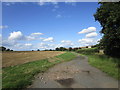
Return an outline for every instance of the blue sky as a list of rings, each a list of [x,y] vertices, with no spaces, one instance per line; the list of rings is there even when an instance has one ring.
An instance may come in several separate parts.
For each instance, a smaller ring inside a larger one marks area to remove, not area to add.
[[[28,2],[18,2],[16,3],[3,3],[2,6],[2,26],[0,27],[2,30],[2,45],[8,48],[15,50],[30,50],[35,49],[33,50],[39,49],[43,50],[44,49],[53,49],[57,47],[61,47],[62,46],[67,48],[70,47],[79,47],[84,46],[95,45],[100,38],[101,38],[101,36],[99,32],[101,29],[101,27],[99,23],[95,21],[93,15],[96,11],[96,10],[99,6],[97,2],[78,2],[68,3],[62,2],[52,3],[48,3]]]

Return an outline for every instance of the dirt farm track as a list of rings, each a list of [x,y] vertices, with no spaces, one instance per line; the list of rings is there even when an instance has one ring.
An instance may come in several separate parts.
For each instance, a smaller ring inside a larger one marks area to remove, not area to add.
[[[63,53],[65,52],[53,51],[14,51],[12,52],[2,52],[2,67],[15,66],[13,65],[23,64],[29,62],[43,59],[53,57]]]

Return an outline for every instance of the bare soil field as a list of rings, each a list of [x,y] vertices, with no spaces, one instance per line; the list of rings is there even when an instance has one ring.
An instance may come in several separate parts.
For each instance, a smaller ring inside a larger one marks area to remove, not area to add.
[[[14,51],[12,52],[3,52],[2,55],[2,67],[7,67],[16,65],[21,64],[22,64],[33,61],[40,60],[52,57],[56,56],[65,52],[55,51]]]

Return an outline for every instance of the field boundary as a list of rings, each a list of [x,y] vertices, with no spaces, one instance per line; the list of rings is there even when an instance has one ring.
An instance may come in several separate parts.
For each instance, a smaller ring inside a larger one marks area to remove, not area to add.
[[[59,63],[72,60],[73,59],[77,56],[75,55],[77,54],[69,52],[65,52],[65,53],[59,55],[52,58],[49,58],[41,60],[30,62],[20,65],[9,67],[3,68],[3,78],[2,76],[3,82],[2,80],[3,87],[2,85],[3,89],[10,88],[25,88],[31,84],[32,84],[33,79],[34,81],[34,76],[38,74],[39,73],[43,73],[51,67]],[[54,60],[51,62],[50,63],[49,59],[56,59]]]

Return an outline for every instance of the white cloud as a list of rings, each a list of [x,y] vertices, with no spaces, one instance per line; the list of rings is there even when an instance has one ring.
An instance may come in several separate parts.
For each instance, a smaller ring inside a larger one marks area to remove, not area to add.
[[[0,34],[0,41],[2,38],[2,34]]]
[[[96,30],[96,28],[94,27],[89,27],[89,28],[81,30],[82,31],[78,32],[78,34],[82,34],[86,33],[95,32]]]
[[[66,47],[66,48],[74,46],[73,42],[69,40],[62,40],[61,43],[56,46],[57,47]]]
[[[17,44],[17,42],[12,40],[2,40],[2,45],[6,47],[12,47]]]
[[[49,45],[45,43],[40,43],[38,47],[38,48],[43,49],[48,49]]]
[[[35,36],[43,35],[43,33],[42,33],[36,32],[38,33],[33,33],[30,35]]]
[[[11,35],[7,38],[10,40],[14,40],[19,41],[19,40],[28,41],[40,39],[37,37],[44,34],[42,33],[37,33],[39,32],[35,33],[31,33],[33,34],[27,36],[23,35],[21,31],[16,31],[15,33],[15,31],[9,34]]]
[[[2,46],[6,46],[4,47],[9,48],[15,50],[29,50],[33,49],[33,45],[29,43],[25,43],[24,45],[24,43],[20,43],[16,41],[10,40],[2,40]]]
[[[37,49],[43,49],[41,50],[46,49],[54,49],[55,48],[55,44],[49,44],[41,42],[41,44],[40,42],[37,46]]]
[[[0,26],[0,29],[4,29],[9,27],[6,25],[4,26]]]
[[[45,5],[45,2],[38,2],[38,5],[42,6]]]
[[[66,4],[67,3],[76,2],[79,0],[64,0]]]
[[[82,0],[2,0],[2,2],[80,2]]]
[[[15,31],[9,34],[11,35],[7,38],[10,40],[20,40],[24,39],[24,35],[19,31],[15,32]]]
[[[37,32],[35,33],[30,34],[32,35],[26,36],[25,35],[26,39],[26,40],[30,41],[33,40],[37,40],[39,38],[37,37],[44,34],[42,33]]]
[[[72,5],[72,6],[76,6],[76,2],[72,1],[71,2],[69,1],[65,1],[65,4]]]
[[[95,32],[90,33],[86,34],[86,36],[87,38],[96,37],[98,34]]]
[[[27,46],[31,46],[33,45],[29,43],[27,43],[23,45]]]
[[[63,16],[59,14],[55,17],[57,18],[61,18]]]
[[[27,41],[35,40],[37,39],[33,36],[25,36],[25,39],[22,40],[29,40]]]
[[[43,40],[46,38],[41,37],[38,39]]]
[[[61,43],[72,43],[72,41],[68,40],[62,40]]]
[[[46,49],[54,49],[55,47],[55,45],[53,44],[48,44],[48,43],[49,42],[53,42],[54,40],[54,38],[52,37],[44,38],[40,37],[36,37],[43,34],[41,33],[33,33],[27,36],[23,35],[24,34],[20,31],[13,31],[15,32],[11,32],[7,40],[2,40],[4,41],[0,42],[0,44],[8,48],[15,50],[28,50],[39,49],[43,49],[41,50]],[[32,45],[34,44],[32,43],[25,43],[25,42],[33,40],[40,40],[40,39],[45,42],[47,42],[47,43],[41,43],[39,45],[37,44]],[[1,38],[1,34],[0,36]]]
[[[34,49],[32,44],[28,43],[23,44],[25,43],[18,43],[13,46],[12,47],[17,50],[30,50]]]
[[[86,29],[84,29],[79,32],[78,33],[78,34],[82,34],[86,33],[85,38],[78,40],[78,42],[79,42],[81,46],[85,46],[97,44],[97,40],[94,38],[92,37],[96,37],[98,34],[96,32],[96,28],[94,27],[89,27]]]
[[[51,2],[55,5],[58,5],[58,2]]]
[[[48,5],[45,3],[51,3],[49,4],[57,5],[59,3],[55,0],[38,0],[40,1],[36,3],[38,3],[38,5],[43,6],[44,5]]]
[[[48,37],[50,38],[46,38],[41,41],[50,42],[54,42],[54,38],[52,37]]]
[[[84,38],[77,41],[79,42],[81,46],[86,46],[93,45],[97,43],[97,40],[96,40],[92,38]]]

